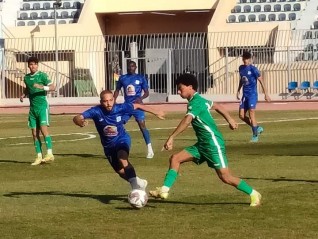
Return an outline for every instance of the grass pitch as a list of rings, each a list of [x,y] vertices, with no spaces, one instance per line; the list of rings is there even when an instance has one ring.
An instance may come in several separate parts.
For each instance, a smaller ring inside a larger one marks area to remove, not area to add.
[[[52,165],[30,166],[34,155],[32,140],[26,123],[27,115],[0,115],[0,228],[1,238],[223,238],[318,238],[318,151],[317,144],[318,112],[302,111],[270,112],[258,112],[257,116],[265,130],[258,144],[249,144],[251,133],[247,126],[241,124],[238,130],[233,132],[225,126],[219,126],[226,140],[229,165],[233,172],[244,179],[263,194],[263,205],[258,208],[249,208],[249,197],[229,186],[222,184],[213,171],[205,165],[197,166],[190,163],[182,165],[179,177],[171,192],[167,201],[150,199],[146,207],[140,210],[133,209],[127,202],[129,186],[114,173],[104,157],[101,145],[92,122],[85,128],[79,128],[72,124],[72,115],[52,116],[50,132],[53,136],[56,160]],[[132,138],[132,146],[130,158],[139,176],[148,179],[150,189],[161,185],[168,166],[168,159],[171,152],[160,152],[162,146],[173,127],[177,125],[183,114],[170,114],[164,122],[149,116],[146,124],[150,129],[156,158],[150,160],[146,160],[146,147],[134,121],[129,122],[127,126]],[[195,137],[191,128],[176,138],[174,152],[194,143]],[[226,123],[215,113],[215,117],[218,124]]]

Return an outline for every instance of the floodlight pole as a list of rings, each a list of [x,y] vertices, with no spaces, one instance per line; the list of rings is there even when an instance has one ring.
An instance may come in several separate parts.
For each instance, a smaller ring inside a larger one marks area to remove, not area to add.
[[[56,72],[56,83],[57,95],[55,96],[59,97],[59,70],[58,63],[59,59],[58,52],[58,43],[57,26],[57,8],[61,6],[62,5],[61,0],[57,0],[53,3],[54,11],[54,29],[55,37],[54,35],[55,41],[55,54]]]

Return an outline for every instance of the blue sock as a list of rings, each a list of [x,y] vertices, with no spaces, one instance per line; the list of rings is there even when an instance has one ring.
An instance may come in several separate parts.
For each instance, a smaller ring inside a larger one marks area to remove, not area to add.
[[[259,126],[252,126],[252,131],[254,136],[258,135],[257,131],[258,127]]]
[[[151,143],[149,130],[145,128],[146,129],[141,129],[141,131],[143,135],[144,139],[146,143],[146,145],[150,144]]]

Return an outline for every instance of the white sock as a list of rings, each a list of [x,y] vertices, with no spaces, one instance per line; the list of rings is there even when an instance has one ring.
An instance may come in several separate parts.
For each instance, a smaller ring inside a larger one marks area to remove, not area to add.
[[[151,143],[149,143],[148,145],[147,143],[148,152],[153,152],[153,149]]]
[[[53,149],[48,149],[47,152],[47,154],[51,155],[52,153],[53,155],[52,150]]]
[[[166,186],[162,186],[161,189],[162,192],[167,193],[169,192],[170,188]]]
[[[40,158],[42,158],[42,153],[37,153],[37,157]]]
[[[257,192],[257,191],[253,189],[250,195],[251,196],[256,194]]]
[[[130,184],[132,189],[139,189],[140,188],[137,181],[137,177],[134,177],[127,180],[131,183]]]
[[[137,183],[140,188],[141,188],[145,186],[145,184],[144,180],[140,178],[137,176],[136,177]]]

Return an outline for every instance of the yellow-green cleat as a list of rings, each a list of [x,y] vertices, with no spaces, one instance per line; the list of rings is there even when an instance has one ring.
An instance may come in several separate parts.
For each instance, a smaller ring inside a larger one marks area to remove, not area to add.
[[[49,163],[54,161],[54,155],[52,154],[49,154],[45,155],[45,156],[43,160],[45,163]]]
[[[43,157],[36,157],[35,161],[30,165],[34,166],[39,165],[45,161],[41,158]]]
[[[167,199],[169,194],[168,192],[162,192],[162,188],[161,187],[157,187],[156,190],[150,191],[149,190],[149,195],[152,197],[156,198]]]
[[[261,205],[261,201],[262,195],[258,192],[256,191],[254,192],[250,195],[251,199],[251,201],[250,206],[252,207],[256,207]]]

